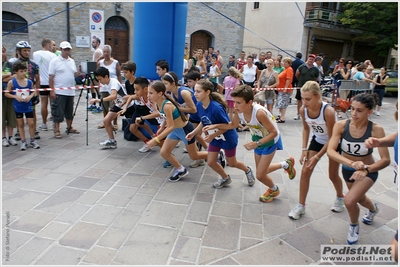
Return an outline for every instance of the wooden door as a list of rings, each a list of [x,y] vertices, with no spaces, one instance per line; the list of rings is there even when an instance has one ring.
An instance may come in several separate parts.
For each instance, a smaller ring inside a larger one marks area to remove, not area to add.
[[[127,21],[123,17],[119,16],[114,16],[109,18],[106,22],[105,27],[105,44],[111,45],[112,51],[112,56],[121,64],[129,60],[130,43],[129,32],[129,25]]]
[[[211,36],[205,32],[199,31],[200,32],[196,32],[191,35],[190,50],[190,56],[191,56],[194,50],[197,49],[203,49],[203,51],[208,49],[208,47],[211,43]]]
[[[111,46],[112,50],[112,57],[118,60],[120,64],[121,64],[129,60],[129,34],[128,30],[109,29],[105,29],[105,44],[107,44]]]

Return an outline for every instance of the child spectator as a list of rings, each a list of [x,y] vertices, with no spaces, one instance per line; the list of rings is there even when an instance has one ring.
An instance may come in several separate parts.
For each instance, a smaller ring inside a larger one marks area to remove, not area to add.
[[[34,117],[33,110],[32,97],[36,95],[36,93],[29,90],[33,88],[33,82],[26,78],[27,70],[27,65],[21,61],[17,61],[13,66],[13,71],[16,75],[16,77],[9,81],[7,85],[7,92],[5,92],[5,96],[9,98],[14,98],[14,108],[17,120],[17,125],[20,135],[21,141],[21,145],[20,149],[25,150],[29,147],[25,137],[24,120],[23,116],[25,115],[29,129],[30,137],[30,146],[36,149],[40,148],[39,144],[35,140]]]

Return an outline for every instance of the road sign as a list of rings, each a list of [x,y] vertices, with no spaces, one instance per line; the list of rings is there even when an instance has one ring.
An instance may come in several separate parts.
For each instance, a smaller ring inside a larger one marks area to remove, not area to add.
[[[102,10],[94,10],[90,9],[89,12],[89,23],[90,31],[104,31],[104,11]]]

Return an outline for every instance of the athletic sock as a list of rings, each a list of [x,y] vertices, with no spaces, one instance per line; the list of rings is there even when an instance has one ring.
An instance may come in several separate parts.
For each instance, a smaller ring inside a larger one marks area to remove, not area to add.
[[[281,164],[282,168],[286,169],[290,166],[289,165],[286,161],[282,161]]]
[[[183,172],[185,170],[184,166],[181,165],[177,170],[179,172]]]
[[[277,185],[275,185],[269,189],[273,190],[271,191],[276,191],[278,189]]]

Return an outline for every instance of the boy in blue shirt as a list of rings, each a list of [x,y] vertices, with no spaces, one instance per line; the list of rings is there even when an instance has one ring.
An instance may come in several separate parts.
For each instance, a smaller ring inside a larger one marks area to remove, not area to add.
[[[30,137],[30,146],[36,149],[40,148],[40,145],[36,142],[35,138],[34,117],[34,112],[33,108],[32,99],[36,94],[35,92],[30,92],[33,87],[33,82],[26,78],[27,69],[27,65],[21,61],[17,61],[13,66],[13,70],[16,75],[16,77],[9,81],[7,85],[7,92],[5,92],[5,96],[9,98],[14,98],[14,104],[13,104],[17,120],[17,126],[20,134],[21,142],[20,150],[25,150],[29,147],[25,137],[24,120],[24,115],[25,115],[29,129]]]

